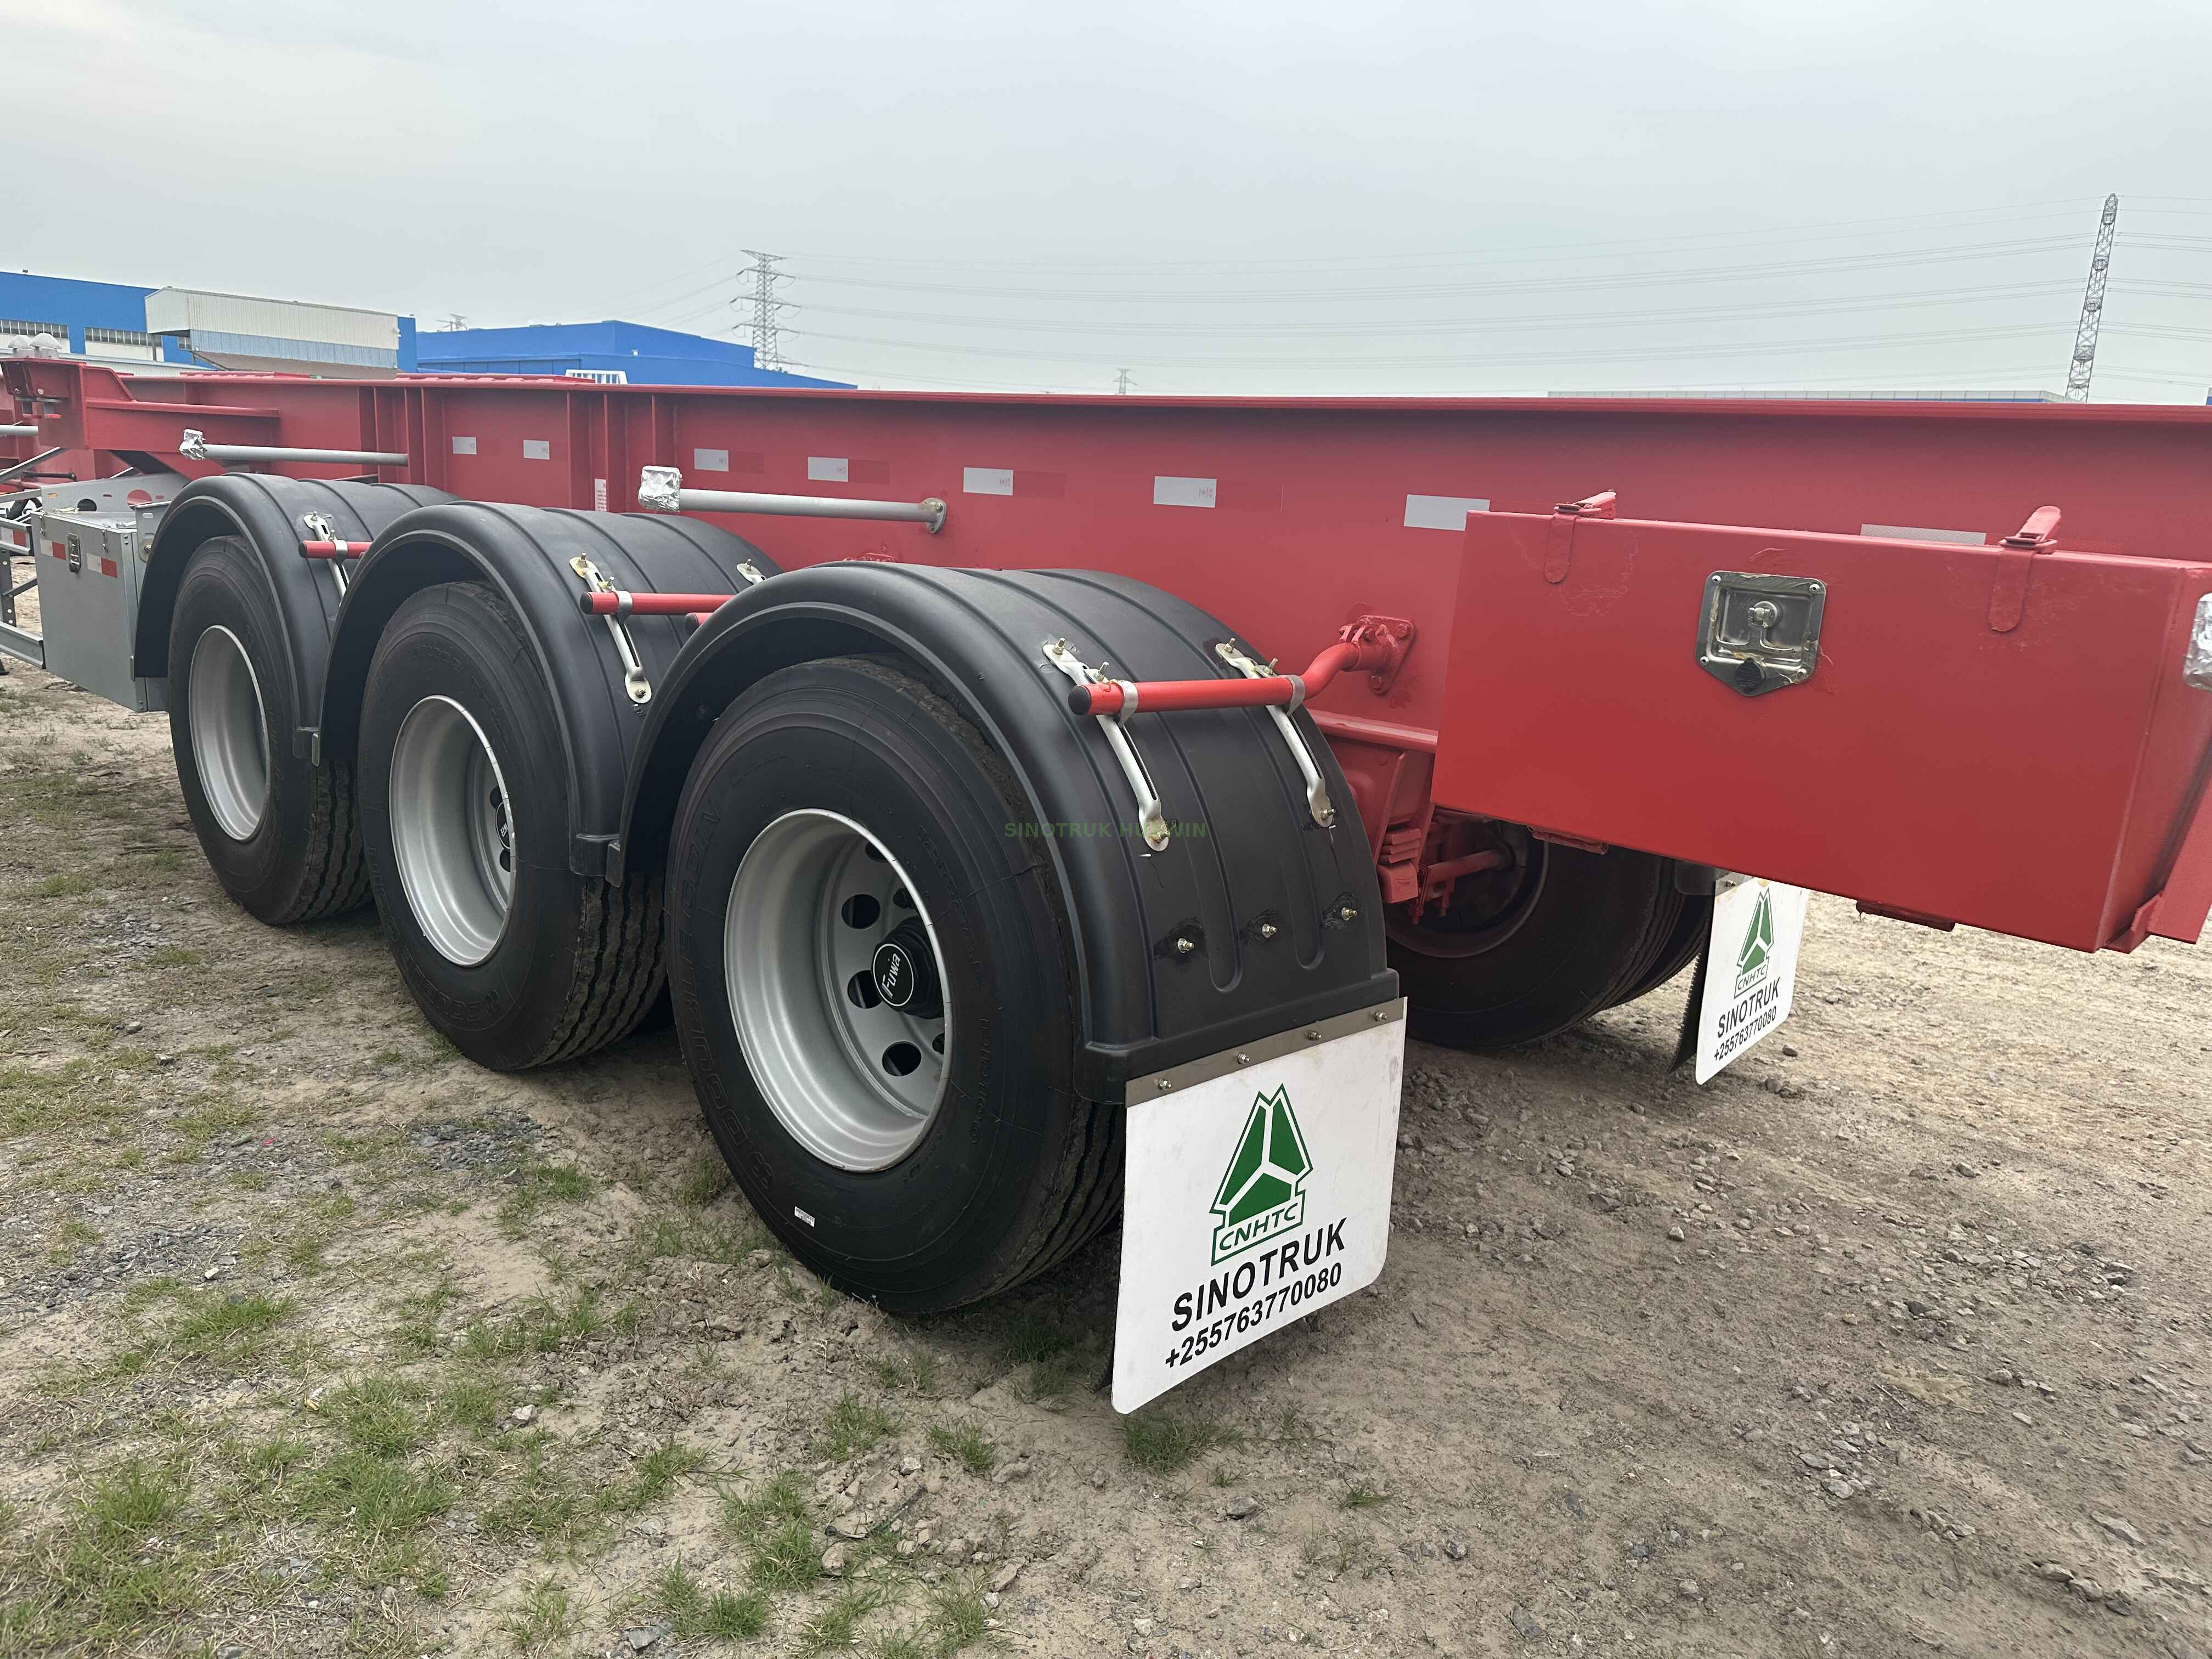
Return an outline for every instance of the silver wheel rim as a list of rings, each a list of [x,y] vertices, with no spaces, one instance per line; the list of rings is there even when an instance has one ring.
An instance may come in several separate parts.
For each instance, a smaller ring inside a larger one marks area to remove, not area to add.
[[[204,796],[224,835],[235,841],[248,841],[258,830],[265,810],[270,770],[265,715],[255,672],[240,640],[227,628],[214,626],[204,630],[195,645],[191,657],[189,714],[191,748]]]
[[[898,959],[911,959],[917,921],[941,1002],[945,965],[937,935],[905,872],[865,827],[834,811],[806,810],[784,815],[763,830],[744,854],[732,882],[725,923],[725,970],[731,1014],[753,1077],[783,1127],[816,1158],[843,1170],[881,1170],[905,1157],[922,1139],[941,1103],[950,1043],[949,1005],[930,1018],[885,1002],[877,963],[883,960],[896,985]],[[894,958],[879,954],[902,932]]]
[[[418,701],[401,723],[390,767],[389,814],[393,849],[404,894],[416,921],[435,950],[457,966],[472,966],[488,958],[501,940],[511,909],[514,884],[515,836],[511,800],[495,755],[472,715],[458,702],[440,695]]]

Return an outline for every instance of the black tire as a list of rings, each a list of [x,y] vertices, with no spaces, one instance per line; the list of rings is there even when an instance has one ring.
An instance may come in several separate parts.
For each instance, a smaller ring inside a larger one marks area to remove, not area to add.
[[[681,1045],[708,1122],[736,1178],[769,1225],[809,1267],[842,1289],[908,1314],[951,1309],[996,1293],[1049,1267],[1097,1233],[1118,1209],[1121,1177],[1121,1111],[1075,1094],[1073,953],[1052,869],[1037,841],[1006,833],[1031,813],[1011,771],[959,710],[923,681],[884,660],[848,657],[792,666],[756,684],[720,717],[694,764],[677,811],[670,854],[670,978]],[[856,1170],[819,1158],[789,1131],[750,1062],[732,1008],[724,932],[738,866],[762,831],[792,812],[836,813],[860,826],[914,888],[943,959],[946,1060],[943,1089],[917,1142],[886,1167]]]
[[[1600,854],[1533,841],[1531,868],[1524,872],[1506,926],[1457,927],[1449,915],[1416,928],[1392,920],[1390,960],[1409,1003],[1409,1033],[1423,1041],[1479,1052],[1531,1043],[1565,1031],[1625,997],[1652,971],[1674,939],[1685,899],[1675,889],[1672,860],[1620,848]]]
[[[319,767],[292,753],[293,735],[300,723],[294,675],[265,570],[244,538],[225,535],[202,543],[186,566],[173,608],[170,636],[170,730],[179,782],[190,818],[210,867],[227,892],[253,916],[273,926],[290,924],[352,910],[368,900],[370,889],[356,805],[352,768],[342,763]],[[235,653],[251,670],[250,683],[230,678],[246,692],[239,713],[249,722],[257,706],[261,743],[259,763],[267,781],[250,829],[241,817],[241,798],[236,784],[210,783],[225,748],[219,732],[194,733],[196,670],[206,669],[211,682]]]
[[[574,1058],[628,1035],[642,1020],[663,987],[661,885],[658,873],[641,874],[620,888],[572,872],[568,864],[568,763],[550,693],[520,621],[488,586],[459,581],[426,588],[403,603],[380,637],[366,678],[359,750],[362,829],[385,933],[407,984],[428,1020],[471,1059],[495,1070],[514,1071]],[[411,902],[395,841],[394,811],[422,811],[427,796],[403,788],[395,800],[392,763],[403,726],[414,709],[441,698],[465,712],[496,765],[507,823],[512,890],[497,936],[481,959],[465,963],[435,944]]]
[[[1675,927],[1657,953],[1653,965],[1640,976],[1633,986],[1608,1006],[1619,1006],[1649,994],[1672,981],[1694,961],[1701,951],[1711,926],[1712,898],[1709,896],[1685,896]]]

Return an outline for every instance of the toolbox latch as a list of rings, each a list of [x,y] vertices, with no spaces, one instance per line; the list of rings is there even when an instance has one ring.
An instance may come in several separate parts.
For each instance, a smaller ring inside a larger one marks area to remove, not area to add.
[[[1742,696],[1753,696],[1804,683],[1815,672],[1826,586],[1816,579],[1740,572],[1715,572],[1707,581],[1698,639],[1698,665]]]

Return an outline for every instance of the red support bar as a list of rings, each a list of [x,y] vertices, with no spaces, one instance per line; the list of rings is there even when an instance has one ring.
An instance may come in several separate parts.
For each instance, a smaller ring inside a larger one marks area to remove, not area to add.
[[[736,597],[732,594],[665,593],[641,593],[617,590],[610,592],[587,592],[578,594],[579,608],[584,616],[694,616],[702,619]]]
[[[1323,650],[1301,675],[1141,683],[1111,682],[1070,688],[1068,705],[1079,715],[1120,715],[1134,693],[1127,712],[1165,712],[1273,706],[1295,708],[1328,687],[1340,672],[1381,670],[1391,661],[1396,648],[1387,641],[1344,641]]]
[[[366,542],[351,542],[341,540],[302,541],[298,546],[301,557],[313,559],[330,559],[358,558],[366,554],[372,544]]]

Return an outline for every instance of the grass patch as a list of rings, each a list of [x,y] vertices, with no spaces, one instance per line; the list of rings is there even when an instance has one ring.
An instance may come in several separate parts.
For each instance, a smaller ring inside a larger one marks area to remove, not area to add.
[[[776,1526],[791,1520],[805,1521],[810,1511],[799,1476],[794,1472],[786,1471],[750,1499],[728,1492],[723,1498],[722,1522],[725,1528],[742,1541],[753,1542]]]
[[[886,1586],[876,1583],[856,1583],[842,1588],[830,1603],[803,1626],[798,1637],[797,1651],[801,1656],[813,1656],[848,1650],[855,1645],[860,1621],[886,1605],[890,1593]]]
[[[764,1593],[801,1589],[816,1583],[823,1575],[818,1542],[811,1522],[802,1518],[781,1522],[755,1541],[748,1565],[748,1579],[756,1589]]]
[[[718,1153],[703,1153],[694,1159],[678,1188],[678,1201],[693,1209],[706,1209],[734,1183],[728,1166]]]
[[[187,1518],[188,1489],[180,1471],[132,1460],[94,1480],[57,1537],[49,1541],[40,1595],[0,1607],[0,1647],[25,1653],[42,1650],[42,1644],[88,1643],[107,1647],[120,1646],[131,1634],[187,1613],[198,1604],[202,1592],[196,1570],[208,1565],[205,1553],[171,1548],[149,1553],[145,1547],[158,1535],[173,1545]]]
[[[550,1206],[581,1203],[594,1191],[592,1181],[581,1170],[569,1164],[540,1164],[524,1169],[500,1213],[502,1224],[510,1236],[517,1236]]]
[[[1388,1501],[1388,1494],[1367,1481],[1358,1481],[1349,1486],[1340,1498],[1340,1507],[1348,1510],[1358,1510],[1380,1506]]]
[[[923,1398],[935,1397],[939,1383],[939,1364],[935,1354],[926,1349],[914,1349],[893,1358],[876,1360],[872,1368],[878,1382],[887,1389],[909,1389]]]
[[[411,1386],[382,1376],[369,1376],[350,1384],[327,1403],[323,1409],[348,1445],[380,1458],[398,1459],[419,1448],[428,1439],[432,1427],[422,1394]]]
[[[754,1589],[765,1594],[810,1585],[822,1577],[817,1544],[799,1476],[788,1470],[750,1500],[732,1494],[724,1498],[723,1526],[749,1546],[748,1579]]]
[[[991,1442],[974,1427],[964,1425],[957,1429],[934,1425],[928,1430],[928,1439],[933,1449],[961,1462],[972,1474],[988,1474],[996,1463],[996,1451]]]
[[[232,1295],[218,1298],[192,1298],[187,1302],[187,1311],[168,1330],[166,1341],[172,1351],[185,1358],[234,1364],[257,1351],[289,1310],[291,1303],[259,1295]]]
[[[567,1341],[585,1340],[597,1334],[605,1323],[599,1310],[598,1290],[586,1286],[565,1308],[548,1297],[532,1299],[507,1320],[494,1324],[480,1320],[468,1326],[460,1351],[464,1357],[481,1360],[529,1357],[553,1351]]]
[[[500,1414],[501,1391],[495,1383],[480,1377],[464,1377],[449,1383],[440,1395],[439,1406],[449,1421],[481,1437],[492,1433]]]
[[[710,1592],[678,1562],[672,1564],[653,1582],[651,1603],[680,1638],[703,1637],[727,1641],[750,1640],[763,1634],[766,1630],[769,1606],[766,1596],[757,1593]]]
[[[939,1586],[933,1595],[929,1627],[939,1656],[953,1654],[983,1639],[988,1631],[988,1614],[981,1591],[973,1583],[954,1580]]]
[[[94,890],[94,884],[89,876],[82,872],[71,872],[54,875],[39,884],[33,890],[35,896],[44,899],[52,899],[79,896]]]
[[[195,967],[201,964],[203,959],[198,952],[187,947],[174,945],[164,945],[153,951],[149,960],[151,965],[156,968]]]
[[[873,1447],[896,1427],[895,1420],[884,1408],[866,1402],[850,1391],[842,1395],[830,1411],[823,1434],[817,1439],[817,1453],[842,1463]]]
[[[762,1594],[721,1591],[710,1595],[693,1634],[728,1641],[752,1640],[765,1632],[768,1617],[768,1601]]]
[[[574,1613],[566,1590],[549,1577],[529,1586],[518,1607],[501,1621],[501,1627],[518,1650],[526,1653],[541,1650],[572,1632]]]
[[[1218,1447],[1231,1447],[1241,1443],[1243,1437],[1235,1429],[1205,1418],[1163,1413],[1157,1415],[1133,1414],[1121,1419],[1125,1453],[1132,1465],[1151,1473],[1167,1474],[1180,1471],[1205,1453]]]
[[[1077,1337],[1047,1322],[1026,1316],[1016,1319],[1007,1339],[1006,1353],[1009,1363],[1014,1365],[1042,1364],[1070,1351],[1076,1346]]]
[[[301,1486],[299,1507],[303,1516],[349,1529],[371,1540],[404,1537],[445,1512],[453,1498],[451,1488],[438,1473],[412,1471],[400,1461],[358,1448],[338,1452],[318,1468]]]
[[[629,1510],[640,1510],[668,1496],[678,1479],[705,1466],[707,1454],[671,1438],[639,1460],[636,1475],[628,1487],[611,1496],[610,1507]]]
[[[1309,1571],[1326,1573],[1340,1578],[1357,1572],[1362,1579],[1372,1578],[1387,1563],[1372,1540],[1361,1532],[1348,1528],[1309,1540],[1301,1548],[1300,1559]]]
[[[663,1258],[704,1261],[728,1267],[742,1266],[750,1253],[769,1243],[769,1235],[748,1209],[718,1218],[695,1212],[657,1215],[638,1230],[636,1248],[641,1267]]]
[[[596,1524],[599,1509],[596,1495],[580,1492],[562,1471],[549,1464],[544,1453],[550,1437],[542,1434],[532,1436],[523,1449],[523,1464],[501,1497],[484,1508],[480,1522],[487,1534],[501,1539],[574,1540],[584,1536]]]

